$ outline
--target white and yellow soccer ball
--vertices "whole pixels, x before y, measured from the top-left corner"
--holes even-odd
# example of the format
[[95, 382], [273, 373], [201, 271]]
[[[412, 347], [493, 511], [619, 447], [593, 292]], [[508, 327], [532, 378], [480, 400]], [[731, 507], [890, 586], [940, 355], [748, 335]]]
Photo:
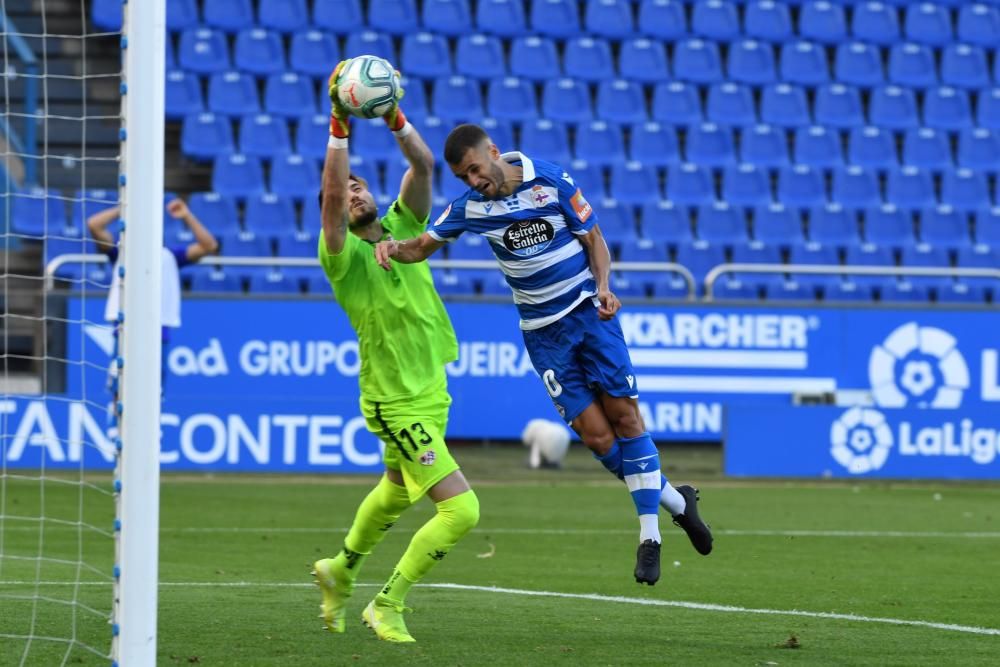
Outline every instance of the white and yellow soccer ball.
[[528, 422], [522, 433], [522, 441], [524, 445], [530, 448], [529, 461], [529, 468], [559, 468], [566, 455], [570, 442], [570, 434], [568, 430], [563, 424], [543, 419], [533, 419]]
[[337, 81], [337, 93], [340, 104], [352, 115], [364, 118], [373, 118], [380, 117], [389, 112], [398, 99], [401, 87], [398, 74], [390, 62], [383, 58], [372, 55], [363, 55], [352, 58], [339, 74]]

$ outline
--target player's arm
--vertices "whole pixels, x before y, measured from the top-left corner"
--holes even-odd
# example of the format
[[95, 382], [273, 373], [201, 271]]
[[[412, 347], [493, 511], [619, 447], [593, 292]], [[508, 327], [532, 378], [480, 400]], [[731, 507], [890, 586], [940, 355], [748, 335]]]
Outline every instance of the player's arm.
[[349, 60], [339, 62], [329, 80], [329, 94], [331, 101], [330, 137], [323, 169], [321, 189], [321, 223], [327, 252], [331, 255], [339, 255], [343, 249], [348, 232], [347, 202], [349, 197], [348, 184], [350, 171], [349, 160], [348, 139], [350, 128], [348, 114], [340, 105], [337, 93], [336, 82], [339, 73], [347, 64]]
[[208, 255], [218, 254], [219, 244], [217, 240], [191, 211], [185, 202], [178, 198], [169, 202], [167, 206], [168, 213], [175, 219], [180, 219], [193, 234], [195, 241], [188, 245], [185, 250], [185, 255], [189, 263], [194, 263]]
[[401, 263], [408, 264], [424, 261], [444, 245], [445, 241], [436, 239], [426, 232], [417, 237], [401, 241], [389, 240], [378, 243], [375, 249], [375, 256], [378, 263], [386, 270], [391, 270], [391, 260]]
[[595, 224], [586, 234], [576, 236], [587, 250], [591, 270], [595, 278], [600, 303], [599, 312], [599, 317], [604, 320], [611, 319], [620, 308], [621, 304], [617, 297], [610, 291], [609, 282], [611, 263], [610, 252], [599, 226]]
[[407, 120], [402, 110], [397, 103], [383, 118], [389, 128], [394, 134], [397, 142], [409, 166], [402, 179], [399, 193], [402, 200], [418, 220], [423, 221], [429, 215], [432, 204], [432, 184], [434, 164], [435, 160], [432, 152], [418, 132]]
[[107, 230], [111, 223], [118, 219], [120, 212], [120, 206], [116, 206], [100, 211], [88, 217], [87, 222], [88, 230], [102, 252], [106, 252], [116, 246], [114, 236]]

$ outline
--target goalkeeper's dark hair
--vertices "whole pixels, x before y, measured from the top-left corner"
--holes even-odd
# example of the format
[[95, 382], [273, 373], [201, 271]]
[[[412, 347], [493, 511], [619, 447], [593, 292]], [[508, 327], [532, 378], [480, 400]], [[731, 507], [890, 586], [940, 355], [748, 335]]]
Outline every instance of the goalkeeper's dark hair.
[[[368, 189], [368, 185], [367, 180], [353, 173], [349, 173], [348, 181], [352, 180], [357, 182], [362, 185], [366, 189]], [[318, 193], [318, 201], [320, 208], [322, 208], [323, 198], [323, 191], [321, 188]]]
[[453, 129], [447, 137], [444, 147], [444, 158], [450, 164], [455, 165], [460, 163], [469, 149], [478, 147], [485, 141], [489, 142], [489, 136], [483, 128], [474, 124], [461, 124]]

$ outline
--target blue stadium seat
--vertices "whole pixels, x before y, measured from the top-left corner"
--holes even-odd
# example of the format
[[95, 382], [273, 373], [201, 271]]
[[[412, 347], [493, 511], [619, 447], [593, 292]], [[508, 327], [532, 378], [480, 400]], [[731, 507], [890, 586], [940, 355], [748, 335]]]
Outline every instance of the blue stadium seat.
[[679, 150], [676, 132], [673, 128], [656, 122], [651, 122], [632, 126], [628, 142], [629, 147], [628, 152], [629, 159], [634, 160], [657, 167], [665, 167], [677, 160], [679, 156]]
[[234, 63], [236, 68], [255, 75], [261, 76], [284, 72], [286, 68], [283, 45], [279, 33], [258, 28], [239, 31], [236, 37], [234, 49]]
[[988, 181], [985, 174], [968, 169], [961, 168], [950, 170], [946, 170], [942, 173], [941, 186], [941, 202], [950, 205], [960, 211], [972, 211], [991, 206]]
[[846, 208], [862, 209], [882, 204], [877, 173], [873, 170], [854, 165], [832, 169], [831, 194], [831, 200], [836, 201]]
[[836, 49], [834, 72], [837, 79], [846, 84], [863, 87], [872, 87], [881, 84], [884, 80], [880, 53], [877, 46], [861, 42], [851, 42], [838, 45]]
[[971, 169], [992, 172], [1000, 171], [1000, 131], [983, 128], [966, 128], [959, 133], [957, 160], [959, 166]]
[[912, 245], [915, 241], [912, 216], [907, 212], [890, 203], [868, 208], [865, 212], [864, 218], [865, 238], [866, 242], [891, 247], [900, 247], [904, 245]]
[[659, 178], [655, 168], [636, 162], [627, 162], [623, 164], [616, 164], [611, 167], [610, 182], [610, 193], [613, 198], [624, 204], [639, 205], [657, 201], [662, 198], [659, 182]]
[[[85, 234], [87, 217], [97, 212], [118, 204], [118, 190], [90, 189], [77, 190], [74, 194], [75, 201], [71, 202], [71, 216], [68, 223], [62, 223], [59, 219], [65, 215], [61, 201], [50, 199], [48, 215], [55, 222], [49, 224], [50, 229], [71, 237]], [[37, 219], [43, 222], [46, 218], [45, 204], [44, 200], [28, 199], [31, 203], [40, 205]], [[173, 194], [164, 192], [164, 202], [167, 203], [174, 198]], [[177, 222], [168, 214], [164, 212], [164, 226], [168, 221]], [[32, 189], [27, 192], [37, 194], [39, 190]]]
[[840, 134], [835, 130], [819, 125], [813, 126], [796, 128], [794, 136], [794, 154], [796, 162], [816, 168], [830, 168], [839, 166], [844, 163]]
[[[315, 236], [320, 228], [320, 209], [318, 197], [307, 197], [302, 200], [299, 218], [299, 226], [302, 231], [297, 233], [305, 235], [310, 234]], [[314, 247], [312, 256], [315, 256], [315, 242]]]
[[486, 79], [505, 76], [506, 68], [503, 48], [498, 37], [489, 35], [475, 34], [464, 36], [458, 39], [455, 54], [455, 70], [457, 74], [474, 79]]
[[845, 280], [838, 279], [829, 283], [828, 287], [824, 288], [824, 300], [832, 302], [857, 302], [870, 301], [872, 298], [872, 291], [870, 286], [857, 283], [849, 279]]
[[436, 34], [452, 36], [459, 36], [470, 33], [472, 29], [472, 15], [469, 0], [424, 0], [422, 10], [422, 26]]
[[265, 193], [258, 196], [248, 198], [246, 203], [244, 223], [246, 230], [259, 235], [274, 235], [281, 233], [294, 231], [296, 227], [294, 206], [290, 199], [271, 193]]
[[308, 6], [305, 0], [259, 0], [258, 7], [258, 21], [262, 27], [288, 33], [306, 29], [310, 23]]
[[652, 108], [653, 120], [667, 124], [683, 126], [696, 124], [702, 121], [701, 103], [699, 93], [696, 86], [680, 82], [671, 82], [657, 85], [654, 89]]
[[916, 130], [909, 130], [904, 134], [903, 149], [903, 163], [930, 170], [940, 170], [952, 167], [951, 150], [947, 134], [931, 128], [921, 128]]
[[[657, 83], [669, 80], [670, 76], [665, 47], [661, 41], [641, 38], [627, 40], [622, 43], [619, 55], [619, 71], [622, 77], [643, 83]], [[569, 72], [568, 61], [567, 72]]]
[[829, 82], [829, 72], [827, 64], [826, 53], [822, 46], [806, 41], [798, 41], [784, 44], [780, 47], [779, 66], [782, 78], [787, 82], [801, 85], [814, 86]]
[[930, 88], [924, 97], [923, 116], [926, 126], [937, 129], [957, 131], [972, 124], [972, 117], [968, 94], [964, 91], [950, 87]]
[[967, 215], [959, 212], [949, 205], [939, 205], [922, 210], [920, 218], [920, 241], [939, 247], [946, 247], [956, 248], [971, 245]]
[[779, 277], [764, 285], [764, 290], [768, 301], [812, 301], [816, 299], [816, 288], [812, 283], [794, 278], [785, 278]]
[[756, 0], [746, 4], [744, 16], [744, 31], [748, 37], [770, 42], [780, 43], [790, 40], [794, 32], [788, 6], [785, 2], [776, 2], [772, 0]]
[[567, 127], [562, 123], [544, 119], [525, 124], [521, 129], [520, 144], [520, 150], [529, 156], [536, 156], [559, 164], [568, 163], [571, 159]]
[[207, 27], [219, 29], [228, 32], [235, 32], [253, 27], [254, 21], [254, 8], [251, 0], [214, 0], [203, 3], [203, 22]]
[[260, 112], [260, 105], [257, 92], [256, 82], [252, 76], [236, 71], [210, 75], [208, 91], [208, 108], [212, 113], [234, 116], [239, 116]]
[[397, 62], [391, 37], [387, 34], [369, 30], [362, 30], [349, 33], [343, 48], [343, 57], [348, 58], [366, 54], [375, 55], [386, 59], [393, 63]]
[[295, 140], [296, 151], [300, 154], [319, 159], [325, 158], [328, 138], [329, 118], [326, 114], [311, 114], [299, 118], [296, 125]]
[[32, 187], [23, 192], [7, 194], [4, 204], [11, 206], [11, 226], [18, 233], [35, 237], [41, 237], [47, 233], [51, 234], [56, 230], [61, 230], [67, 227], [65, 204], [60, 191], [52, 189], [47, 190], [39, 187]]
[[720, 167], [735, 162], [736, 158], [732, 131], [712, 123], [704, 123], [691, 127], [688, 131], [686, 145], [686, 161], [713, 167]]
[[234, 152], [234, 142], [231, 122], [226, 117], [210, 113], [203, 113], [186, 117], [182, 123], [181, 136], [181, 151], [187, 157], [197, 161], [208, 161], [216, 157]]
[[838, 248], [831, 244], [823, 244], [815, 241], [811, 241], [802, 245], [792, 245], [789, 249], [789, 261], [790, 265], [801, 264], [838, 265], [840, 262], [839, 252]]
[[857, 88], [851, 87], [837, 83], [819, 87], [816, 93], [815, 106], [815, 120], [817, 124], [840, 128], [851, 128], [865, 123], [860, 95]]
[[243, 198], [261, 194], [265, 191], [264, 178], [261, 162], [258, 158], [235, 153], [232, 153], [215, 158], [212, 176], [213, 190], [221, 195]]
[[753, 96], [750, 87], [730, 82], [715, 84], [710, 87], [706, 107], [706, 114], [709, 121], [718, 125], [727, 126], [735, 126], [752, 125], [756, 123], [756, 115]]
[[266, 114], [257, 114], [243, 117], [240, 127], [240, 150], [244, 155], [269, 159], [275, 156], [291, 152], [291, 140], [287, 124], [282, 118]]
[[310, 231], [287, 230], [282, 233], [275, 235], [277, 250], [277, 256], [282, 257], [307, 257], [312, 258], [316, 256], [318, 240], [316, 234]]
[[609, 277], [611, 288], [618, 297], [645, 297], [650, 286], [648, 280], [643, 280], [644, 276], [638, 275], [634, 272], [612, 272]]
[[973, 246], [961, 246], [956, 249], [956, 265], [960, 267], [996, 268], [1000, 263], [1000, 249], [983, 244], [978, 244]]
[[838, 4], [823, 1], [803, 2], [799, 17], [799, 33], [803, 39], [832, 44], [842, 43], [847, 37], [847, 23], [843, 7]]
[[681, 163], [680, 165], [672, 164], [668, 167], [666, 183], [666, 195], [668, 199], [679, 205], [686, 206], [693, 206], [710, 203], [716, 201], [714, 179], [710, 170], [703, 166], [691, 163]]
[[193, 292], [233, 292], [237, 293], [242, 292], [242, 282], [234, 271], [227, 270], [220, 266], [203, 266], [193, 266], [190, 272], [191, 288]]
[[483, 104], [478, 83], [472, 79], [460, 75], [435, 80], [431, 101], [431, 110], [434, 115], [444, 120], [453, 121], [468, 121], [475, 120], [484, 115]]
[[894, 135], [889, 131], [872, 126], [852, 128], [848, 134], [848, 162], [863, 167], [878, 169], [887, 169], [897, 166], [899, 161], [896, 152], [896, 141]]
[[192, 194], [188, 202], [191, 212], [201, 220], [204, 225], [214, 233], [235, 232], [239, 230], [239, 220], [236, 202], [233, 197], [215, 192], [197, 192]]
[[827, 200], [825, 187], [822, 172], [807, 165], [797, 164], [789, 167], [783, 167], [778, 171], [777, 200], [787, 206], [792, 207], [806, 208], [823, 204]]
[[886, 200], [906, 210], [917, 210], [937, 205], [932, 175], [929, 171], [916, 167], [907, 165], [900, 168], [892, 169], [888, 171], [886, 182]]
[[[976, 232], [976, 243], [988, 245], [998, 251], [1000, 251], [1000, 206], [988, 208], [982, 208], [976, 212], [975, 216]], [[1000, 266], [999, 262], [992, 267], [995, 268]]]
[[910, 280], [901, 279], [897, 281], [889, 281], [883, 284], [880, 289], [881, 300], [889, 302], [923, 302], [929, 300], [929, 293], [926, 287], [915, 283]]
[[316, 100], [315, 91], [311, 78], [292, 72], [285, 72], [281, 74], [270, 75], [266, 81], [264, 102], [267, 112], [276, 115], [291, 118], [316, 109]]
[[650, 239], [643, 238], [641, 239], [634, 239], [621, 245], [620, 260], [624, 262], [665, 262], [668, 256], [666, 245], [660, 242]]
[[[920, 267], [951, 268], [950, 254], [947, 249], [922, 243], [905, 245], [900, 250], [900, 264], [905, 267]], [[916, 285], [934, 288], [944, 287], [953, 283], [954, 279], [949, 277], [933, 276], [905, 276], [905, 280]]]
[[581, 33], [580, 17], [576, 0], [537, 0], [531, 3], [530, 22], [532, 30], [538, 34], [555, 38], [564, 39], [575, 36]]
[[732, 247], [732, 255], [731, 259], [733, 263], [768, 264], [781, 264], [781, 249], [776, 245], [770, 245], [757, 241], [751, 241], [746, 243], [738, 243]]
[[980, 91], [978, 97], [976, 121], [980, 127], [996, 130], [1000, 130], [1000, 86], [995, 88]]
[[[428, 115], [428, 106], [425, 86], [423, 81], [419, 79], [403, 76], [400, 81], [405, 91], [405, 101], [402, 106], [405, 108], [407, 116], [411, 121]], [[326, 98], [327, 96], [321, 93], [321, 97]]]
[[[386, 166], [384, 174], [384, 180], [387, 192], [394, 193], [398, 192], [403, 176], [409, 168], [409, 163], [397, 153], [396, 159], [390, 159], [386, 162]], [[450, 173], [444, 175], [444, 181], [454, 181], [460, 183], [457, 179], [454, 179]], [[435, 194], [442, 194], [435, 179], [434, 183]], [[357, 153], [361, 154], [360, 149]]]
[[787, 207], [780, 203], [767, 203], [769, 204], [756, 206], [753, 213], [753, 238], [757, 241], [776, 246], [796, 245], [804, 243], [803, 226], [802, 218], [798, 209]]
[[566, 76], [586, 81], [595, 82], [616, 77], [613, 57], [609, 43], [604, 40], [587, 37], [580, 37], [568, 41], [565, 46], [563, 62]]
[[742, 280], [738, 278], [723, 276], [714, 284], [713, 291], [713, 297], [718, 300], [728, 301], [737, 300], [757, 300], [759, 297], [758, 289], [756, 283], [749, 280]]
[[291, 69], [305, 75], [317, 78], [328, 77], [332, 69], [329, 63], [340, 61], [340, 52], [336, 39], [329, 33], [313, 30], [296, 32], [292, 35], [290, 44], [289, 65]]
[[915, 128], [920, 125], [916, 99], [913, 90], [892, 85], [874, 89], [869, 100], [869, 117], [872, 125], [893, 130], [906, 130]]
[[724, 249], [721, 245], [715, 245], [702, 241], [696, 241], [690, 244], [678, 244], [676, 254], [676, 262], [685, 266], [690, 270], [699, 286], [703, 283], [705, 275], [710, 269], [726, 261]]
[[535, 81], [543, 81], [562, 76], [559, 58], [554, 41], [536, 36], [514, 38], [510, 50], [510, 70], [513, 75]]
[[684, 5], [680, 0], [643, 0], [639, 6], [638, 23], [638, 30], [650, 37], [666, 41], [675, 41], [686, 35], [687, 29]]
[[[377, 200], [383, 193], [382, 179], [377, 164], [374, 160], [369, 160], [359, 155], [355, 155], [350, 158], [350, 172], [365, 180], [371, 193]], [[303, 175], [298, 177], [299, 183], [306, 182], [316, 182], [315, 188], [304, 188], [305, 196], [315, 196], [319, 180], [319, 172], [316, 164], [311, 161], [305, 161], [309, 163], [303, 169], [300, 165], [299, 169], [303, 171]], [[281, 165], [293, 172], [296, 167], [295, 165]], [[290, 161], [298, 156], [289, 156]], [[298, 196], [290, 193], [283, 193], [292, 196]], [[278, 191], [272, 186], [273, 191]]]
[[950, 44], [943, 48], [941, 58], [941, 80], [944, 85], [960, 88], [975, 89], [987, 87], [990, 83], [990, 77], [985, 50], [981, 47], [964, 44]]
[[[317, 28], [329, 30], [340, 35], [349, 35], [363, 29], [365, 23], [360, 0], [339, 0], [335, 2], [314, 2], [313, 22]], [[366, 52], [360, 51], [352, 54], [357, 55]]]
[[470, 234], [464, 234], [453, 243], [448, 246], [449, 254], [449, 259], [493, 259], [494, 256], [488, 242], [481, 236]]
[[521, 122], [525, 122], [536, 118], [538, 114], [538, 109], [534, 86], [528, 80], [516, 77], [505, 77], [501, 79], [495, 79], [489, 83], [487, 97], [487, 109], [490, 116], [499, 119]]
[[513, 136], [513, 126], [511, 122], [503, 119], [499, 119], [490, 117], [480, 119], [479, 124], [489, 135], [495, 144], [500, 148], [501, 152], [512, 149], [515, 144]]
[[185, 116], [199, 113], [204, 111], [204, 106], [199, 78], [195, 75], [179, 70], [174, 70], [166, 72], [165, 93], [165, 116], [170, 119], [179, 119]]
[[178, 57], [178, 63], [182, 69], [199, 74], [209, 74], [226, 71], [231, 68], [228, 48], [225, 37], [222, 32], [205, 28], [185, 30], [181, 36]]
[[177, 68], [177, 62], [176, 51], [174, 47], [174, 41], [172, 36], [168, 35], [164, 42], [165, 48], [165, 69], [168, 71], [173, 70]]
[[724, 0], [705, 0], [695, 4], [692, 11], [691, 29], [694, 34], [709, 39], [719, 41], [728, 41], [733, 40], [740, 34], [740, 26], [738, 13], [735, 4]]
[[700, 239], [714, 243], [728, 244], [745, 242], [748, 238], [747, 221], [743, 209], [733, 206], [726, 202], [722, 201], [698, 207], [697, 216], [697, 234]]
[[635, 81], [624, 79], [612, 79], [602, 81], [597, 84], [597, 102], [596, 107], [601, 118], [610, 122], [632, 124], [643, 123], [649, 119], [645, 106], [645, 95], [639, 84]]
[[808, 102], [803, 88], [782, 83], [764, 87], [761, 94], [761, 118], [763, 122], [780, 127], [794, 128], [811, 124]]
[[620, 247], [622, 243], [630, 242], [636, 239], [636, 228], [633, 205], [620, 203], [613, 199], [603, 199], [591, 198], [590, 201], [594, 202], [594, 209], [603, 234], [611, 244]]
[[952, 41], [952, 20], [947, 8], [939, 3], [922, 2], [908, 5], [905, 10], [904, 29], [907, 38], [912, 41], [933, 46], [942, 46]]
[[975, 284], [971, 285], [961, 282], [955, 282], [939, 287], [936, 291], [937, 301], [941, 303], [971, 303], [982, 304], [986, 299], [987, 290], [984, 285]]
[[851, 26], [853, 36], [859, 40], [876, 44], [887, 45], [895, 43], [900, 37], [900, 30], [897, 9], [883, 2], [873, 0], [856, 4], [852, 13]]
[[630, 36], [634, 30], [631, 7], [628, 0], [587, 0], [584, 15], [584, 24], [587, 32], [601, 37], [618, 40]]
[[590, 163], [585, 160], [575, 159], [569, 163], [568, 172], [576, 184], [582, 191], [589, 201], [598, 201], [607, 197], [604, 179], [604, 171], [600, 166]]
[[740, 156], [742, 161], [764, 167], [779, 167], [789, 164], [787, 136], [783, 130], [764, 124], [760, 124], [743, 130], [741, 134], [740, 149]]
[[722, 66], [718, 47], [715, 43], [698, 39], [687, 39], [677, 43], [674, 48], [674, 76], [678, 80], [704, 84], [714, 83], [723, 80]]
[[503, 37], [514, 38], [523, 35], [527, 30], [523, 0], [479, 0], [476, 4], [476, 25], [480, 31], [497, 35]]
[[434, 116], [428, 116], [423, 118], [417, 119], [414, 123], [424, 140], [435, 156], [443, 155], [444, 145], [447, 135], [451, 128], [445, 125], [441, 119]]
[[890, 82], [903, 86], [914, 88], [926, 88], [938, 85], [938, 79], [934, 55], [930, 47], [924, 45], [911, 43], [895, 44], [889, 52], [888, 77]]
[[770, 177], [767, 171], [752, 164], [727, 165], [723, 173], [722, 200], [734, 206], [751, 207], [770, 203], [772, 200], [770, 182]]
[[251, 274], [249, 282], [249, 292], [253, 294], [260, 294], [264, 293], [277, 294], [295, 294], [301, 291], [297, 281], [290, 276], [287, 270], [281, 270], [276, 268], [263, 272], [255, 272]]
[[[315, 198], [320, 188], [320, 175], [316, 160], [295, 154], [288, 154], [273, 161], [270, 177], [270, 191], [276, 194], [296, 199], [302, 199]], [[379, 194], [377, 179], [369, 178], [369, 185], [375, 195]], [[352, 158], [351, 171], [356, 172], [356, 167]]]
[[[197, 27], [200, 21], [199, 14], [199, 3], [195, 0], [171, 0], [167, 2], [166, 15], [166, 22], [168, 31], [175, 32]], [[113, 0], [112, 1], [120, 21], [121, 15], [121, 3]], [[94, 2], [95, 9], [100, 4], [105, 4], [100, 2]]]
[[616, 124], [603, 121], [593, 121], [577, 127], [575, 142], [575, 156], [597, 166], [608, 166], [625, 161], [625, 151], [623, 135], [620, 127]]
[[453, 271], [441, 269], [432, 269], [432, 274], [435, 287], [439, 294], [443, 295], [468, 294], [473, 292], [471, 285], [468, 285], [459, 275], [462, 271]]
[[727, 59], [727, 72], [733, 81], [754, 85], [760, 85], [774, 82], [777, 78], [777, 68], [775, 63], [773, 47], [769, 44], [755, 40], [742, 40], [732, 44], [729, 49]]
[[668, 200], [662, 200], [642, 206], [641, 210], [642, 222], [642, 237], [665, 242], [673, 246], [679, 243], [689, 243], [693, 239], [691, 219], [686, 208], [680, 207]]
[[542, 112], [544, 117], [563, 122], [576, 123], [587, 122], [593, 118], [590, 97], [590, 92], [585, 85], [575, 80], [567, 78], [563, 78], [546, 81], [543, 88], [542, 103]]
[[402, 40], [400, 55], [402, 69], [410, 76], [425, 78], [437, 78], [453, 74], [450, 51], [447, 41], [442, 35], [426, 32], [419, 32], [405, 35]]
[[[891, 248], [869, 244], [850, 244], [845, 247], [845, 264], [851, 266], [896, 266], [895, 255]], [[870, 275], [848, 274], [854, 282], [861, 284], [877, 285], [881, 286], [887, 281], [884, 276]]]
[[368, 7], [368, 25], [374, 30], [396, 35], [402, 35], [418, 30], [418, 20], [417, 5], [415, 0], [369, 0]]
[[957, 34], [959, 41], [991, 48], [996, 48], [1000, 41], [1000, 11], [995, 7], [977, 3], [970, 3], [961, 5], [958, 11]]
[[[219, 238], [221, 251], [226, 256], [262, 257], [272, 257], [271, 242], [269, 237], [246, 231], [222, 233]], [[247, 276], [257, 273], [258, 269], [250, 267], [242, 267], [237, 269], [238, 273]]]

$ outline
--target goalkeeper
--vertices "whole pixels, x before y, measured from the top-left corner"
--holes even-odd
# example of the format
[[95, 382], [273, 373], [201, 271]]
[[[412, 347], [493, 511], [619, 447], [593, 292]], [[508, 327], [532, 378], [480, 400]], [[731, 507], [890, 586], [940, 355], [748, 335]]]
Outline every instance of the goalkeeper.
[[402, 617], [409, 588], [424, 577], [479, 520], [479, 502], [444, 441], [451, 398], [447, 391], [445, 365], [457, 358], [457, 342], [450, 320], [437, 293], [427, 264], [397, 265], [388, 273], [375, 262], [374, 245], [383, 239], [416, 237], [425, 230], [431, 205], [434, 156], [397, 104], [383, 117], [410, 165], [401, 182], [398, 196], [381, 219], [365, 181], [349, 172], [349, 116], [337, 100], [337, 77], [349, 61], [340, 62], [330, 78], [331, 123], [320, 196], [322, 227], [318, 248], [319, 260], [340, 304], [358, 335], [360, 359], [360, 405], [368, 427], [384, 444], [385, 475], [361, 503], [339, 554], [315, 562], [315, 574], [322, 593], [322, 617], [329, 631], [344, 632], [346, 606], [363, 563], [404, 511], [426, 494], [436, 505], [436, 514], [418, 530], [385, 585], [363, 611], [362, 619], [383, 641], [413, 642]]

